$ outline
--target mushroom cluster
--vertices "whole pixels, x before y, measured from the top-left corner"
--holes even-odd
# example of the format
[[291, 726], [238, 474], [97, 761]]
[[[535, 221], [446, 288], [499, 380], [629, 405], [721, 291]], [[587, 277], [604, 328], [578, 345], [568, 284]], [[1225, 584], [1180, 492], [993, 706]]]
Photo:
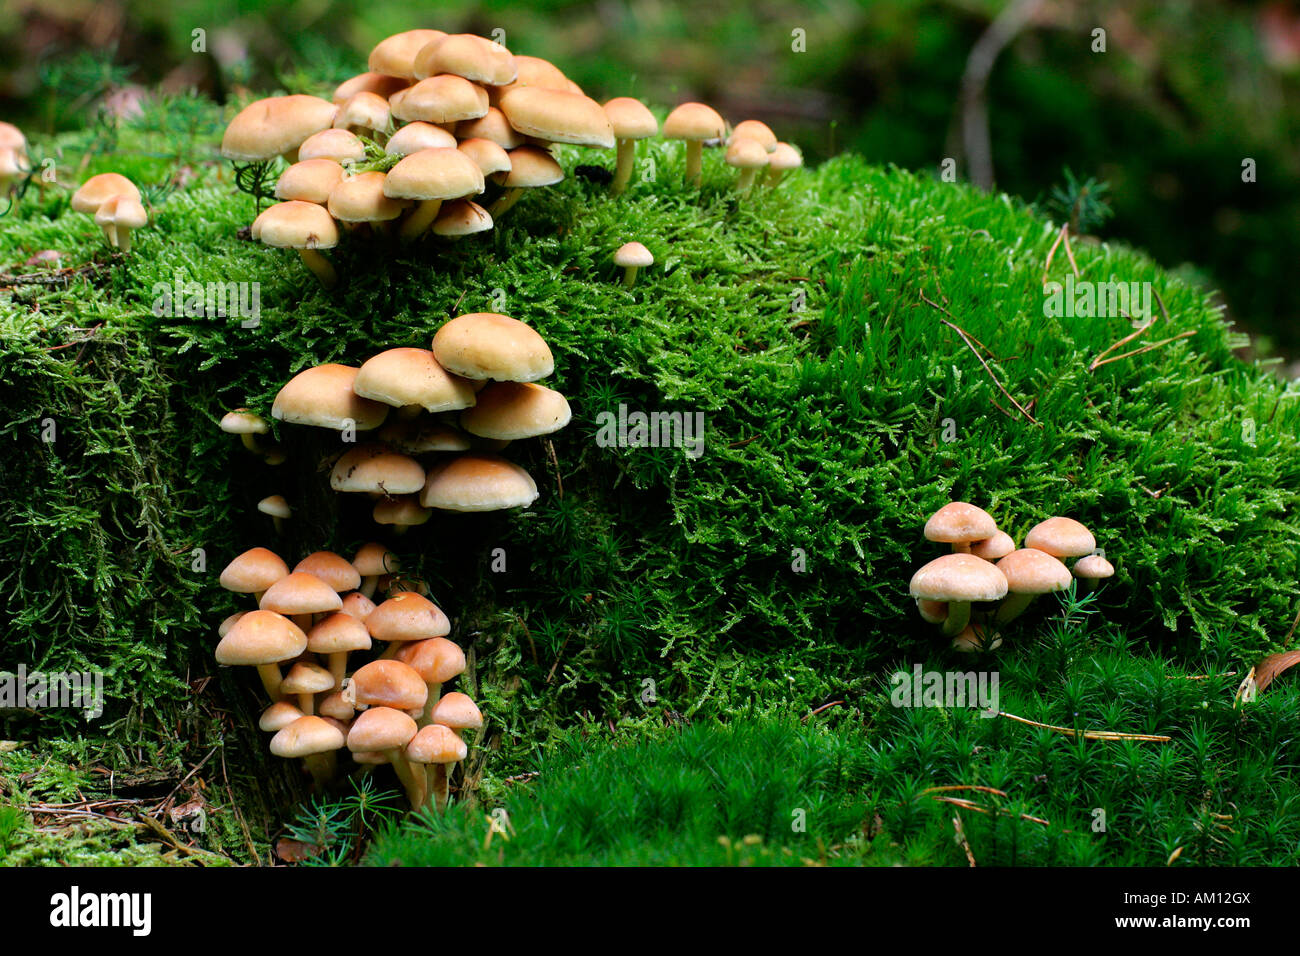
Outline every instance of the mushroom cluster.
[[109, 245], [129, 254], [132, 246], [132, 232], [145, 227], [148, 222], [148, 215], [143, 204], [140, 191], [127, 177], [111, 172], [91, 176], [74, 194], [70, 204], [74, 211], [93, 216]]
[[[499, 454], [512, 441], [551, 434], [567, 425], [572, 415], [567, 399], [559, 392], [537, 382], [554, 371], [554, 359], [544, 339], [526, 323], [499, 313], [469, 313], [448, 321], [435, 334], [430, 348], [398, 347], [380, 352], [357, 367], [333, 363], [310, 367], [294, 376], [278, 393], [271, 408], [273, 418], [289, 423], [368, 434], [336, 459], [329, 475], [332, 490], [374, 497], [372, 517], [398, 533], [428, 521], [435, 509], [472, 512], [510, 509], [530, 505], [538, 496], [537, 484], [524, 468]], [[223, 417], [222, 428], [240, 434], [251, 451], [265, 456], [277, 450], [259, 445], [255, 436], [267, 430], [267, 422], [245, 410], [236, 410]], [[281, 520], [290, 516], [289, 504], [275, 495], [258, 507]]]
[[[601, 106], [547, 59], [513, 54], [501, 44], [475, 35], [416, 28], [383, 39], [369, 54], [368, 70], [339, 84], [330, 101], [303, 93], [270, 97], [250, 103], [233, 118], [222, 137], [222, 155], [238, 163], [267, 163], [281, 157], [288, 165], [276, 182], [276, 202], [252, 223], [251, 237], [276, 247], [294, 249], [326, 288], [338, 281], [334, 267], [321, 253], [338, 245], [343, 232], [396, 233], [406, 243], [433, 234], [451, 241], [488, 230], [530, 189], [555, 185], [565, 176], [551, 149], [554, 144], [617, 150], [611, 192], [625, 192], [634, 172], [636, 142], [660, 134], [659, 122], [644, 102], [619, 96]], [[732, 130], [726, 161], [739, 170], [738, 186], [747, 188], [767, 169], [773, 186], [785, 171], [803, 164], [797, 149], [779, 141], [764, 123], [749, 119]], [[717, 112], [703, 103], [684, 103], [667, 115], [661, 135], [686, 142], [686, 183], [699, 184], [703, 145], [722, 145], [729, 126]]]
[[[959, 651], [991, 650], [1001, 645], [1000, 627], [1020, 615], [1037, 595], [1068, 589], [1072, 576], [1079, 579], [1081, 589], [1089, 589], [1114, 574], [1114, 568], [1097, 549], [1095, 538], [1085, 526], [1069, 517], [1052, 517], [1032, 527], [1019, 550], [1011, 536], [998, 528], [995, 521], [985, 510], [965, 502], [950, 502], [930, 517], [923, 530], [927, 540], [952, 546], [952, 552], [925, 564], [911, 578], [910, 592], [924, 621], [938, 625]], [[1078, 558], [1071, 571], [1061, 559]]]
[[[347, 747], [359, 765], [391, 764], [415, 810], [427, 804], [442, 812], [448, 803], [448, 770], [468, 754], [462, 732], [482, 727], [482, 716], [474, 702], [462, 692], [443, 693], [443, 686], [465, 671], [467, 659], [459, 646], [447, 638], [452, 626], [443, 611], [422, 593], [423, 585], [398, 578], [400, 559], [381, 544], [371, 542], [361, 547], [351, 561], [326, 550], [308, 555], [291, 570], [275, 552], [258, 546], [238, 556], [223, 570], [219, 583], [229, 591], [251, 595], [259, 607], [232, 615], [221, 623], [215, 656], [219, 664], [256, 667], [271, 703], [260, 716], [259, 728], [273, 735], [269, 747], [275, 756], [303, 760], [318, 787], [326, 785], [337, 773], [337, 752]], [[376, 640], [386, 647], [378, 658], [350, 671], [350, 655], [371, 651]], [[386, 599], [377, 604], [372, 599], [381, 583], [387, 583]]]

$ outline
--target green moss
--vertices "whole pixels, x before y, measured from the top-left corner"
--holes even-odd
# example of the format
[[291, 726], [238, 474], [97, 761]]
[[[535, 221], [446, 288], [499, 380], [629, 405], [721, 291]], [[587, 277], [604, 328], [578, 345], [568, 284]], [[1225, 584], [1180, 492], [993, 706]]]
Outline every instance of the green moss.
[[[251, 727], [257, 682], [231, 672], [204, 686], [217, 622], [241, 604], [215, 584], [218, 571], [240, 550], [261, 543], [294, 557], [324, 546], [347, 553], [375, 534], [367, 503], [330, 495], [318, 465], [338, 444], [323, 431], [278, 427], [292, 459], [278, 470], [258, 464], [215, 426], [225, 409], [247, 404], [264, 414], [288, 376], [313, 362], [358, 362], [386, 346], [424, 345], [447, 316], [478, 310], [504, 311], [532, 324], [549, 340], [575, 420], [554, 438], [558, 475], [537, 441], [510, 450], [539, 480], [541, 499], [520, 515], [441, 515], [395, 544], [408, 569], [427, 578], [474, 664], [464, 683], [488, 716], [483, 784], [487, 796], [577, 722], [624, 724], [632, 734], [669, 711], [699, 719], [785, 712], [865, 691], [900, 650], [923, 656], [935, 643], [905, 595], [911, 571], [936, 553], [919, 535], [925, 516], [953, 496], [982, 503], [1017, 537], [1040, 518], [1063, 512], [1087, 522], [1120, 571], [1103, 598], [1108, 619], [1133, 641], [1181, 661], [1213, 646], [1240, 666], [1277, 644], [1295, 611], [1300, 476], [1295, 393], [1231, 353], [1238, 343], [1206, 295], [1130, 249], [1078, 242], [1075, 251], [1084, 278], [1151, 282], [1170, 313], [1142, 341], [1189, 332], [1191, 337], [1088, 371], [1097, 355], [1131, 330], [1128, 320], [1045, 318], [1042, 268], [1056, 228], [1014, 202], [846, 156], [740, 199], [716, 153], [708, 155], [703, 191], [684, 191], [676, 144], [645, 145], [656, 172], [617, 201], [579, 177], [527, 196], [489, 235], [399, 250], [355, 241], [333, 253], [343, 283], [326, 294], [294, 256], [239, 239], [254, 204], [234, 190], [228, 166], [201, 158], [217, 118], [197, 105], [176, 131], [153, 114], [119, 132], [114, 156], [93, 158], [87, 172], [116, 167], [149, 186], [157, 204], [133, 255], [65, 286], [20, 285], [0, 294], [0, 455], [0, 582], [6, 591], [3, 666], [105, 670], [109, 710], [99, 725], [61, 714], [8, 718], [5, 734], [21, 740], [63, 734], [150, 749], [192, 765], [218, 742], [240, 800], [279, 773], [276, 789], [257, 798], [273, 818], [297, 782], [291, 767], [266, 774], [265, 743]], [[77, 263], [105, 257], [96, 227], [53, 190], [28, 194], [0, 228], [0, 261], [19, 264], [38, 249], [57, 248]], [[597, 415], [619, 407], [705, 414], [706, 450], [600, 448]], [[182, 281], [260, 282], [261, 324], [245, 329], [238, 317], [153, 315], [156, 285]], [[658, 262], [626, 291], [609, 256], [631, 238], [647, 244]], [[993, 373], [1040, 424], [1020, 416], [944, 317], [991, 349]], [[282, 492], [300, 509], [279, 541], [256, 500]], [[601, 159], [565, 148], [564, 166]], [[491, 571], [492, 549], [505, 549], [507, 571]]]

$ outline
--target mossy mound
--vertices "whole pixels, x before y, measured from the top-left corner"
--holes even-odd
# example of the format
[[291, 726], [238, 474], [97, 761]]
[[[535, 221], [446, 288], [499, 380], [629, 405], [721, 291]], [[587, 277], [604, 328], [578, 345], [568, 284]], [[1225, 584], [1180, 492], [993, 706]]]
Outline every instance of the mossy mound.
[[[156, 215], [130, 259], [107, 261], [94, 223], [67, 210], [64, 193], [30, 194], [0, 224], [0, 261], [10, 273], [41, 248], [102, 267], [65, 285], [0, 284], [0, 456], [0, 580], [6, 589], [3, 666], [107, 671], [109, 725], [13, 719], [11, 736], [70, 731], [193, 747], [175, 731], [201, 676], [211, 672], [216, 623], [241, 605], [215, 581], [230, 556], [259, 543], [293, 558], [325, 546], [347, 554], [376, 534], [366, 502], [331, 495], [319, 462], [338, 447], [334, 435], [285, 425], [276, 430], [292, 457], [279, 469], [261, 465], [215, 426], [224, 410], [245, 404], [268, 416], [274, 392], [298, 369], [326, 360], [357, 364], [383, 347], [426, 344], [446, 317], [475, 310], [503, 311], [531, 324], [549, 341], [575, 420], [553, 438], [558, 473], [538, 441], [510, 451], [538, 479], [542, 498], [523, 514], [439, 517], [394, 543], [410, 571], [427, 578], [472, 658], [467, 688], [489, 716], [487, 783], [522, 766], [528, 753], [578, 716], [634, 721], [650, 700], [681, 713], [726, 716], [755, 703], [765, 711], [863, 690], [902, 647], [925, 653], [938, 638], [917, 619], [906, 589], [912, 570], [937, 552], [919, 533], [925, 516], [953, 497], [983, 504], [1015, 537], [1049, 514], [1069, 514], [1089, 524], [1119, 572], [1102, 599], [1107, 617], [1131, 636], [1185, 656], [1208, 640], [1249, 662], [1282, 638], [1294, 612], [1300, 537], [1296, 393], [1232, 353], [1239, 343], [1206, 294], [1125, 247], [1075, 242], [1083, 279], [1151, 283], [1169, 314], [1129, 348], [1188, 332], [1189, 337], [1089, 370], [1102, 351], [1133, 330], [1128, 319], [1045, 317], [1042, 270], [1057, 229], [1014, 201], [846, 156], [741, 199], [717, 153], [708, 156], [702, 191], [681, 188], [682, 154], [674, 143], [644, 146], [656, 169], [617, 201], [580, 176], [528, 196], [486, 236], [405, 250], [355, 241], [336, 251], [341, 286], [325, 293], [296, 258], [239, 238], [255, 211], [221, 163], [193, 161], [212, 141], [163, 139], [153, 112], [119, 134], [116, 156], [96, 158], [86, 173], [116, 168], [152, 188]], [[704, 454], [680, 448], [602, 448], [599, 414], [631, 410], [704, 414]], [[259, 284], [260, 324], [246, 329], [240, 316], [154, 315], [155, 300], [180, 281]], [[265, 760], [246, 714], [257, 706], [255, 678], [224, 672], [203, 697], [242, 722], [224, 751], [234, 777]], [[623, 289], [610, 255], [635, 238], [658, 259], [631, 290]], [[271, 492], [287, 495], [299, 511], [282, 540], [254, 504]], [[946, 319], [982, 343], [992, 376]], [[191, 104], [192, 131], [220, 126]], [[566, 170], [593, 157], [563, 149]], [[494, 549], [505, 549], [506, 571], [492, 571]], [[1069, 268], [1058, 250], [1051, 278]]]

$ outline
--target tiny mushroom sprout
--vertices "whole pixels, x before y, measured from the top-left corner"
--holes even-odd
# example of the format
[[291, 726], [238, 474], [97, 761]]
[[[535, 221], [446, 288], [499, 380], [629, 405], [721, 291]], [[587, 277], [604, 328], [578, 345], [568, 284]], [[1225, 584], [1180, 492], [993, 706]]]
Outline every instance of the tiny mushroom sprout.
[[1077, 560], [1071, 569], [1074, 577], [1080, 579], [1082, 592], [1086, 593], [1095, 588], [1099, 581], [1113, 576], [1115, 572], [1113, 565], [1102, 555], [1098, 553], [1093, 553], [1082, 557]]
[[417, 493], [423, 488], [426, 475], [423, 466], [416, 460], [379, 444], [361, 444], [339, 458], [331, 472], [330, 485], [333, 490], [346, 493], [367, 493], [391, 496]]
[[387, 174], [384, 185], [384, 193], [391, 198], [414, 200], [417, 204], [399, 228], [403, 241], [412, 241], [425, 233], [436, 219], [443, 201], [462, 198], [483, 192], [485, 185], [483, 174], [473, 159], [457, 149], [443, 147], [425, 149], [406, 155]]
[[350, 652], [369, 650], [372, 645], [371, 637], [363, 621], [347, 613], [346, 598], [342, 610], [326, 616], [307, 633], [307, 651], [326, 657], [333, 682], [329, 690], [340, 689], [346, 673], [348, 657]]
[[382, 575], [395, 573], [401, 570], [401, 560], [396, 554], [380, 543], [368, 542], [359, 549], [352, 561], [352, 565], [361, 576], [360, 592], [367, 598], [373, 597], [378, 579]]
[[255, 435], [269, 433], [269, 425], [262, 417], [246, 409], [240, 408], [226, 413], [220, 421], [220, 427], [223, 432], [239, 435], [245, 448], [257, 455], [265, 455], [265, 451], [257, 441]]
[[306, 714], [279, 730], [271, 740], [270, 747], [272, 753], [282, 758], [303, 759], [317, 786], [324, 787], [334, 775], [336, 767], [335, 752], [345, 746], [345, 734], [325, 719]]
[[770, 152], [769, 158], [767, 184], [770, 189], [778, 185], [785, 173], [803, 166], [803, 160], [801, 154], [790, 144], [783, 142], [779, 142], [774, 150]]
[[140, 200], [127, 195], [118, 195], [110, 198], [99, 207], [95, 214], [95, 221], [103, 230], [110, 243], [125, 254], [130, 252], [132, 247], [132, 231], [144, 228], [148, 222], [148, 215]]
[[230, 666], [255, 666], [272, 701], [279, 700], [281, 678], [280, 663], [294, 660], [306, 650], [307, 636], [296, 624], [280, 614], [266, 610], [255, 610], [247, 613], [222, 637], [216, 649], [215, 656], [218, 664]]
[[354, 753], [382, 753], [392, 765], [405, 789], [414, 809], [422, 804], [424, 781], [418, 780], [405, 754], [405, 749], [418, 730], [414, 719], [402, 711], [385, 706], [374, 706], [359, 714], [347, 734], [347, 746]]
[[559, 392], [535, 383], [507, 382], [494, 382], [479, 392], [477, 405], [461, 413], [461, 424], [467, 433], [487, 438], [509, 441], [553, 433], [566, 426], [572, 417], [569, 403]]
[[923, 529], [926, 540], [953, 545], [953, 551], [957, 553], [969, 553], [973, 542], [982, 541], [995, 535], [998, 529], [994, 520], [987, 512], [969, 503], [957, 501], [945, 505], [931, 516]]
[[1025, 548], [1033, 548], [1057, 558], [1079, 557], [1093, 553], [1097, 547], [1094, 536], [1083, 524], [1071, 518], [1058, 516], [1050, 518], [1034, 526], [1026, 535], [1024, 542]]
[[277, 534], [282, 534], [284, 521], [292, 517], [292, 509], [283, 495], [275, 494], [266, 497], [259, 501], [257, 508], [260, 513], [266, 514], [272, 517], [275, 530]]
[[332, 126], [338, 111], [337, 105], [314, 96], [296, 94], [262, 99], [249, 104], [237, 114], [227, 127], [223, 136], [221, 151], [225, 158], [241, 162], [265, 162], [281, 155], [291, 164], [297, 161], [297, 149], [311, 136]]
[[316, 276], [324, 288], [332, 288], [337, 282], [337, 274], [331, 264], [318, 250], [334, 248], [338, 244], [339, 236], [336, 222], [326, 209], [316, 203], [292, 200], [278, 203], [267, 208], [253, 221], [252, 232], [264, 244], [279, 248], [290, 248], [298, 251], [303, 262]]
[[970, 621], [970, 603], [1001, 600], [1007, 593], [1008, 585], [1006, 577], [997, 567], [972, 555], [959, 553], [945, 555], [926, 564], [913, 575], [910, 585], [911, 597], [948, 603], [948, 614], [943, 626], [944, 635], [950, 637], [959, 635]]
[[430, 723], [433, 709], [441, 698], [441, 687], [465, 671], [467, 661], [464, 652], [458, 645], [444, 637], [435, 637], [428, 639], [403, 643], [394, 655], [396, 659], [411, 666], [422, 678], [428, 688], [428, 695], [423, 712], [416, 723], [422, 727]]
[[740, 136], [732, 140], [726, 151], [725, 160], [726, 164], [740, 170], [736, 183], [736, 190], [741, 191], [748, 190], [753, 184], [759, 170], [768, 168], [769, 160], [767, 151], [758, 141]]
[[258, 602], [267, 589], [290, 573], [287, 565], [277, 554], [263, 547], [255, 547], [242, 553], [232, 560], [221, 573], [219, 582], [222, 587], [233, 592], [252, 594]]
[[420, 501], [426, 507], [463, 512], [502, 510], [528, 506], [538, 498], [538, 489], [533, 479], [522, 467], [498, 456], [483, 454], [464, 454], [430, 469]]
[[624, 287], [631, 288], [635, 282], [639, 269], [648, 267], [654, 263], [654, 257], [644, 245], [635, 241], [624, 244], [616, 251], [614, 257], [614, 264], [624, 270]]
[[470, 379], [506, 381], [535, 381], [546, 377], [555, 370], [551, 351], [540, 335], [523, 322], [499, 313], [471, 313], [451, 319], [439, 329], [432, 340], [432, 350], [439, 363], [450, 372]]
[[440, 813], [444, 812], [448, 801], [448, 767], [464, 759], [468, 753], [467, 745], [451, 728], [440, 724], [428, 724], [418, 731], [407, 746], [405, 755], [411, 765], [417, 783], [421, 785], [421, 797], [413, 802], [413, 808], [429, 803]]
[[353, 388], [359, 369], [330, 363], [308, 368], [297, 374], [278, 392], [272, 407], [272, 417], [282, 421], [343, 431], [353, 429], [360, 431], [373, 430], [383, 423], [389, 409], [387, 405], [358, 396]]
[[304, 572], [293, 572], [269, 587], [259, 600], [259, 608], [292, 617], [294, 621], [304, 632], [310, 629], [313, 615], [331, 613], [341, 609], [341, 598], [329, 585], [314, 575]]
[[970, 553], [985, 560], [995, 561], [1016, 550], [1014, 540], [1006, 533], [1000, 530], [989, 538], [971, 543], [970, 548]]
[[662, 133], [665, 138], [684, 140], [686, 144], [686, 164], [684, 182], [688, 185], [699, 185], [702, 173], [702, 145], [705, 140], [721, 140], [726, 132], [726, 121], [713, 109], [702, 103], [689, 102], [680, 105], [669, 114], [664, 123]]
[[1068, 569], [1057, 558], [1034, 548], [1027, 547], [1012, 552], [999, 560], [995, 566], [1006, 576], [1008, 584], [1008, 596], [999, 607], [994, 620], [1000, 624], [1007, 623], [1022, 613], [1036, 595], [1063, 590], [1069, 587], [1071, 577]]
[[430, 413], [460, 410], [474, 405], [476, 400], [474, 390], [469, 380], [451, 373], [438, 362], [432, 350], [409, 347], [399, 347], [384, 351], [367, 360], [358, 371], [352, 387], [358, 396], [401, 409], [404, 417], [411, 418], [422, 409]]
[[[314, 700], [316, 694], [327, 692], [335, 688], [335, 680], [330, 671], [316, 664], [305, 661], [297, 661], [280, 683], [280, 692], [285, 696], [297, 696], [299, 709], [306, 715], [312, 715], [314, 711]], [[307, 642], [310, 650], [310, 635]]]
[[511, 164], [508, 171], [497, 173], [493, 177], [505, 190], [487, 210], [494, 219], [498, 219], [511, 209], [527, 189], [540, 188], [556, 184], [564, 179], [563, 170], [547, 150], [533, 145], [524, 145], [510, 151], [508, 155]]
[[617, 195], [626, 190], [633, 174], [637, 141], [657, 135], [659, 131], [658, 122], [648, 108], [637, 99], [629, 97], [617, 97], [605, 103], [603, 107], [613, 129], [617, 143], [617, 156], [615, 174], [611, 184], [611, 192]]

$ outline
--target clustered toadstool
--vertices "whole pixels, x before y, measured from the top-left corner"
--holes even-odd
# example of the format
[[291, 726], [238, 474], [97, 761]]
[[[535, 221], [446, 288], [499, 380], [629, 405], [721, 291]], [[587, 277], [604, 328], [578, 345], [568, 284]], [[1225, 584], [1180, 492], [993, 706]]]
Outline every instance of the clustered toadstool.
[[[277, 203], [254, 222], [252, 238], [296, 251], [327, 288], [337, 279], [321, 251], [338, 245], [339, 229], [387, 232], [390, 224], [406, 243], [436, 234], [451, 241], [488, 230], [529, 190], [559, 183], [566, 176], [551, 148], [557, 144], [617, 151], [610, 189], [615, 196], [626, 191], [634, 173], [636, 142], [661, 134], [659, 121], [643, 102], [623, 95], [601, 104], [590, 98], [554, 64], [537, 57], [513, 54], [499, 43], [474, 35], [415, 28], [383, 39], [370, 51], [366, 71], [339, 84], [330, 100], [302, 94], [269, 97], [249, 103], [229, 122], [222, 140], [222, 155], [236, 162], [265, 163], [281, 157], [288, 165], [275, 187]], [[703, 146], [728, 144], [726, 161], [741, 170], [737, 186], [745, 190], [767, 171], [769, 186], [803, 163], [797, 151], [757, 120], [742, 121], [728, 137], [728, 124], [715, 109], [690, 101], [674, 108], [663, 122], [662, 137], [686, 143], [685, 182], [697, 186], [701, 178]], [[291, 202], [316, 204], [320, 213], [276, 209]], [[363, 210], [344, 213], [359, 196], [364, 193]], [[362, 176], [371, 178], [361, 189], [351, 183]]]
[[[1072, 574], [1060, 559], [1078, 557], [1072, 572], [1087, 588], [1114, 574], [1114, 568], [1098, 553], [1093, 535], [1081, 523], [1066, 517], [1052, 517], [1034, 526], [1025, 537], [1025, 547], [1017, 549], [1013, 540], [986, 511], [966, 502], [951, 502], [932, 515], [924, 527], [924, 537], [933, 542], [951, 545], [952, 552], [927, 563], [913, 575], [909, 590], [924, 621], [939, 625], [956, 650], [971, 651], [996, 648], [1002, 641], [997, 629], [1020, 615], [1037, 595], [1068, 589]], [[972, 611], [972, 605], [990, 605], [998, 601], [996, 611]]]
[[[269, 747], [274, 755], [302, 760], [318, 786], [326, 786], [337, 771], [337, 752], [348, 747], [362, 764], [391, 763], [415, 810], [427, 804], [441, 813], [448, 803], [448, 768], [468, 755], [463, 731], [482, 728], [482, 715], [467, 694], [442, 692], [444, 687], [467, 669], [465, 653], [449, 638], [451, 622], [438, 606], [416, 591], [394, 589], [377, 605], [362, 590], [401, 567], [396, 555], [373, 541], [361, 547], [352, 561], [324, 550], [306, 556], [291, 570], [275, 552], [258, 546], [235, 557], [222, 572], [219, 583], [227, 590], [254, 596], [259, 608], [234, 614], [221, 623], [215, 655], [219, 665], [256, 667], [270, 703], [258, 720], [259, 729], [274, 734]], [[372, 650], [376, 641], [387, 648], [382, 656], [351, 671], [351, 656]]]

